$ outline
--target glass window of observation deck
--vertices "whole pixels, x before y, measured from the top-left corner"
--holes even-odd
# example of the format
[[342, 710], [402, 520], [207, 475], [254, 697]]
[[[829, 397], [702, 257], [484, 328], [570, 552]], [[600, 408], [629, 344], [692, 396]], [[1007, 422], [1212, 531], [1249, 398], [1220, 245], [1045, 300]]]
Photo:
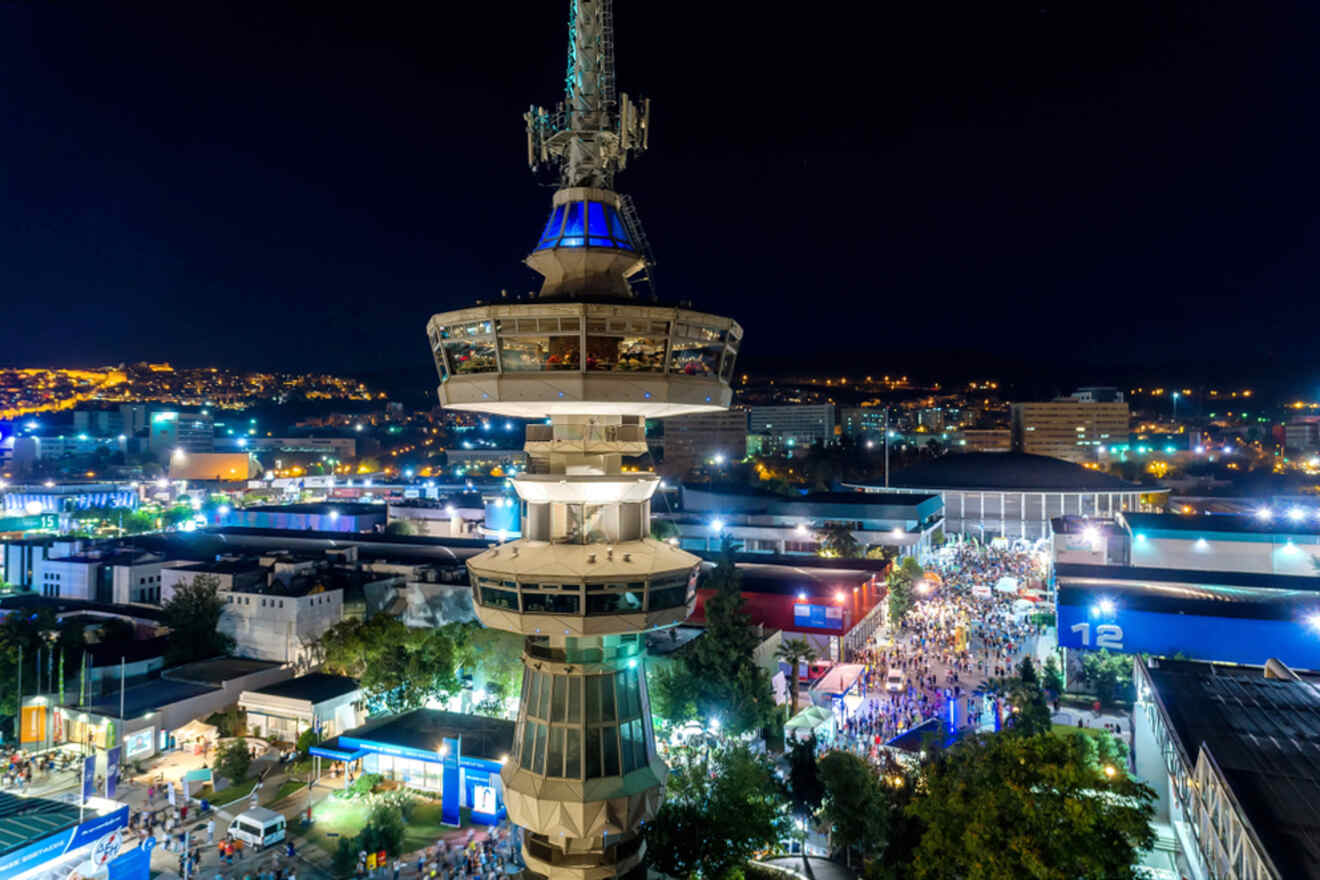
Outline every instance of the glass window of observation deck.
[[534, 594], [523, 594], [523, 613], [563, 614], [578, 615], [580, 606], [580, 596], [570, 594], [538, 592]]
[[507, 372], [531, 372], [561, 370], [577, 370], [579, 366], [579, 355], [580, 339], [578, 334], [567, 335], [502, 336], [500, 344], [502, 371]]
[[478, 338], [450, 340], [445, 342], [445, 352], [455, 375], [486, 372], [494, 372], [496, 368], [495, 354], [496, 350], [493, 336], [485, 339]]
[[665, 336], [622, 336], [588, 335], [586, 365], [588, 371], [663, 372], [668, 341]]
[[718, 375], [724, 348], [723, 344], [681, 339], [675, 339], [671, 356], [670, 373], [692, 376], [714, 376]]

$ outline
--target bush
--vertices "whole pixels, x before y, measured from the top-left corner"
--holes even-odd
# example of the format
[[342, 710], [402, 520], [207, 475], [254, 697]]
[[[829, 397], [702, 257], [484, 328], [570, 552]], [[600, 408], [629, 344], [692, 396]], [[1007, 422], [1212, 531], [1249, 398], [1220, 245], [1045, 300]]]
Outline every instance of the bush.
[[377, 852], [384, 849], [390, 857], [398, 856], [402, 850], [405, 831], [405, 821], [401, 809], [393, 804], [387, 803], [379, 803], [372, 808], [368, 820], [359, 837], [360, 848], [368, 852]]
[[332, 871], [337, 876], [347, 876], [355, 870], [357, 864], [358, 838], [339, 837], [332, 859]]
[[241, 739], [236, 739], [220, 747], [217, 757], [215, 768], [216, 773], [229, 779], [236, 784], [246, 780], [251, 764], [251, 759], [246, 742]]
[[299, 754], [300, 758], [305, 758], [309, 752], [310, 748], [319, 743], [320, 739], [316, 732], [313, 728], [308, 728], [298, 736], [295, 747]]
[[362, 797], [371, 793], [375, 786], [383, 780], [383, 775], [372, 773], [361, 773], [343, 793], [344, 797]]

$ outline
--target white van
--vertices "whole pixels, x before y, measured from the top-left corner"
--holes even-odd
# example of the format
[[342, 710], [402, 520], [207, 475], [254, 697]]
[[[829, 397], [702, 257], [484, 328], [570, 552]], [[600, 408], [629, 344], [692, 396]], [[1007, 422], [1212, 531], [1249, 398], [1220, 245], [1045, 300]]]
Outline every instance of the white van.
[[285, 840], [285, 818], [282, 814], [266, 808], [257, 807], [245, 811], [232, 820], [228, 828], [229, 835], [251, 847], [260, 848]]
[[897, 667], [890, 667], [887, 674], [885, 682], [885, 687], [888, 692], [902, 692], [905, 688], [905, 675], [903, 670]]

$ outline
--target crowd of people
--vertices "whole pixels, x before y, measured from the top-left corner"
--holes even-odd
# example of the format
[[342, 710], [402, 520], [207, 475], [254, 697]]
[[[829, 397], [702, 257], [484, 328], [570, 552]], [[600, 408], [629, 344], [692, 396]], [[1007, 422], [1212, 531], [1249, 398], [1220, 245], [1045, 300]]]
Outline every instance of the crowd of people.
[[934, 574], [917, 593], [915, 604], [901, 621], [893, 621], [850, 659], [864, 666], [856, 686], [861, 698], [851, 710], [845, 710], [834, 742], [820, 747], [846, 748], [864, 756], [877, 757], [881, 744], [935, 717], [950, 722], [958, 729], [980, 727], [988, 710], [977, 689], [988, 680], [1011, 676], [1023, 656], [1032, 649], [1041, 628], [1013, 608], [1019, 594], [997, 591], [994, 587], [1007, 576], [1027, 586], [1043, 576], [1035, 555], [1027, 549], [988, 546], [969, 542], [943, 549], [927, 564], [927, 571]]

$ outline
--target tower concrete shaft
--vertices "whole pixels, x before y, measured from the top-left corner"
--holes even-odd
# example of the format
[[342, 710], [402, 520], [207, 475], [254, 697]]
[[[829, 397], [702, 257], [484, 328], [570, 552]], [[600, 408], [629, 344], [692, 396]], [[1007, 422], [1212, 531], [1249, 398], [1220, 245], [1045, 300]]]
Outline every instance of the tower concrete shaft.
[[637, 828], [659, 808], [667, 770], [656, 752], [645, 678], [645, 632], [680, 622], [692, 611], [698, 559], [649, 536], [650, 498], [659, 480], [654, 474], [622, 472], [621, 461], [646, 449], [638, 417], [564, 414], [529, 430], [527, 449], [531, 466], [513, 483], [526, 507], [524, 538], [478, 555], [468, 562], [479, 616], [485, 625], [524, 634], [524, 678], [513, 753], [502, 774], [510, 818], [524, 829], [524, 857], [533, 875], [580, 880], [644, 874], [645, 847]]

